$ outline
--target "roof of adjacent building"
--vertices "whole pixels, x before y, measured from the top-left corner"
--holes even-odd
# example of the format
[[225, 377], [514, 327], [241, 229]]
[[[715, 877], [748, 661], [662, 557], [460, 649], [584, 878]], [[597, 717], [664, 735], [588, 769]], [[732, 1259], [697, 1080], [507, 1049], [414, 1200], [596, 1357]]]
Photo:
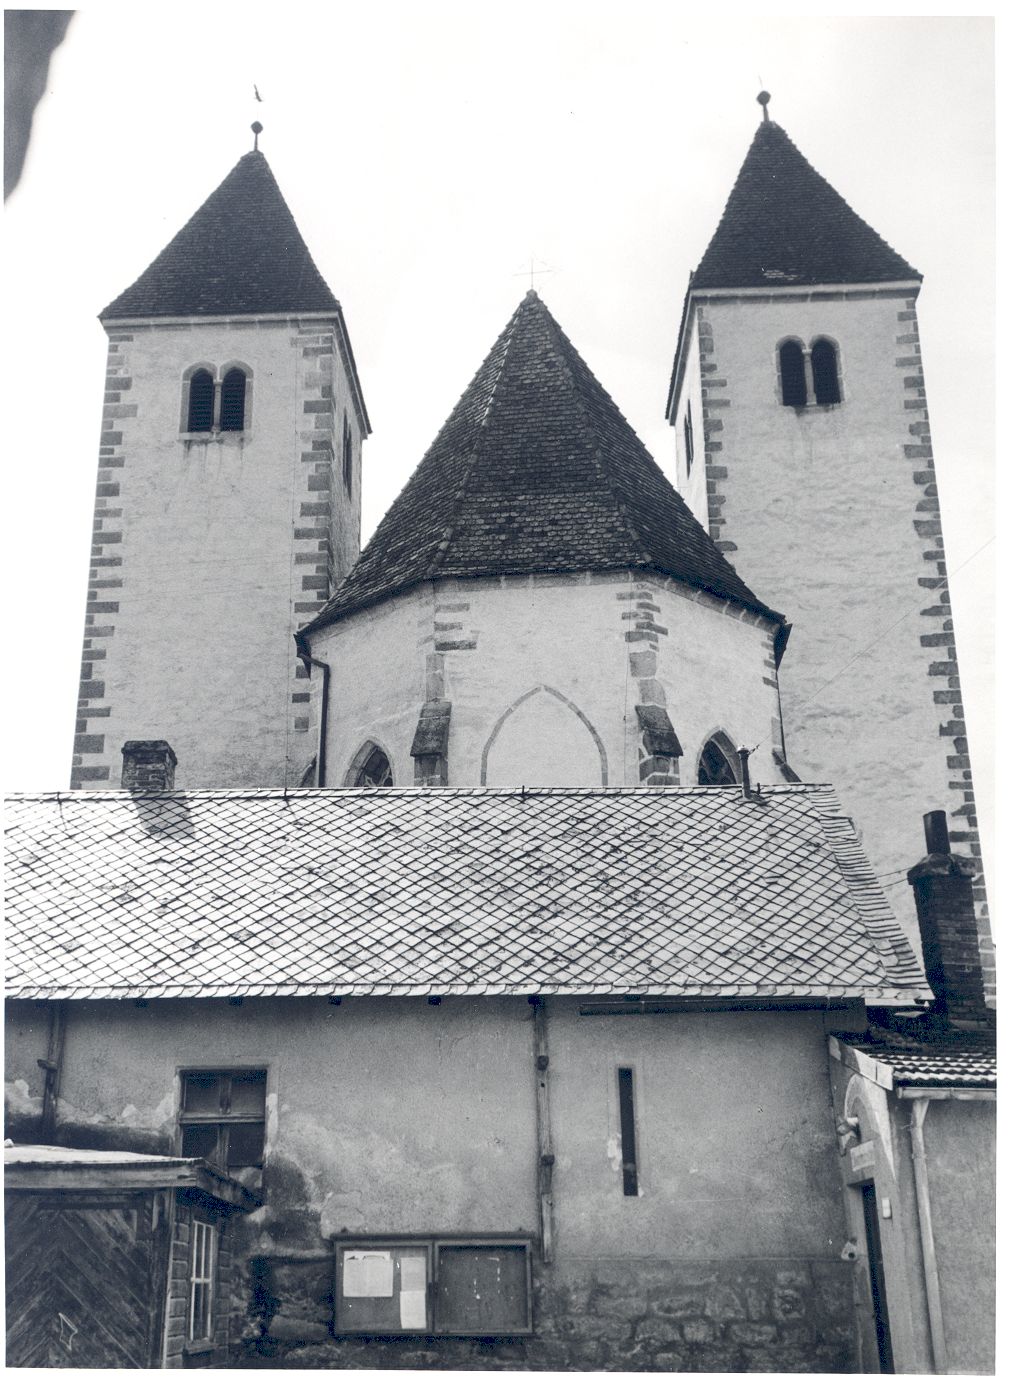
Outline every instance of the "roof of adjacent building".
[[398, 496], [344, 583], [323, 610], [304, 629], [309, 632], [428, 579], [638, 569], [658, 571], [780, 621], [781, 617], [752, 593], [689, 510], [535, 292], [529, 290], [403, 491]]
[[815, 999], [863, 997], [882, 1005], [930, 996], [924, 976], [829, 786], [767, 787], [748, 799], [738, 787], [574, 790], [435, 789], [58, 793], [12, 797], [7, 806], [7, 990], [13, 998], [75, 998], [326, 995], [577, 994]]
[[315, 265], [264, 155], [257, 150], [245, 154], [223, 181], [139, 278], [102, 311], [101, 319], [109, 319], [331, 312], [339, 312], [339, 304]]
[[246, 1210], [254, 1209], [261, 1202], [259, 1196], [202, 1158], [177, 1157], [115, 1150], [82, 1149], [40, 1144], [20, 1145], [11, 1144], [4, 1147], [4, 1183], [7, 1190], [40, 1191], [52, 1189], [101, 1190], [124, 1189], [199, 1188], [225, 1202]]
[[973, 1035], [954, 1031], [941, 1038], [923, 1040], [895, 1035], [878, 1044], [855, 1044], [852, 1048], [888, 1070], [892, 1085], [898, 1088], [959, 1087], [990, 1087], [996, 1084], [996, 1043], [993, 1035]]
[[920, 274], [859, 216], [810, 164], [778, 124], [766, 120], [759, 125], [714, 234], [693, 277], [692, 289], [749, 288], [756, 286], [871, 283], [922, 278]]

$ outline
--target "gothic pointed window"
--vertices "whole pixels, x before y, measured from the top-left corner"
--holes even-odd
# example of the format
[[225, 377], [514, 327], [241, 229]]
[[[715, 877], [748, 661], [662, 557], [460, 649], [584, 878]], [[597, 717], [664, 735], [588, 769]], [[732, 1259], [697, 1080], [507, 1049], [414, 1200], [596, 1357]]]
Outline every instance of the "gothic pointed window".
[[706, 742], [699, 759], [698, 770], [698, 785], [730, 785], [740, 783], [738, 757], [729, 739], [723, 734], [717, 734]]
[[209, 370], [199, 369], [190, 377], [187, 419], [187, 432], [210, 432], [213, 426], [215, 385], [213, 377]]
[[812, 344], [810, 352], [814, 393], [817, 405], [839, 404], [841, 397], [836, 346], [828, 339], [819, 337]]
[[347, 783], [357, 788], [384, 788], [393, 786], [394, 780], [389, 759], [381, 748], [369, 743], [358, 754], [351, 768]]
[[230, 432], [243, 431], [245, 423], [246, 374], [238, 367], [229, 370], [224, 376], [221, 388], [220, 430]]
[[782, 405], [804, 408], [807, 403], [807, 395], [804, 353], [801, 342], [789, 340], [781, 344], [778, 350]]

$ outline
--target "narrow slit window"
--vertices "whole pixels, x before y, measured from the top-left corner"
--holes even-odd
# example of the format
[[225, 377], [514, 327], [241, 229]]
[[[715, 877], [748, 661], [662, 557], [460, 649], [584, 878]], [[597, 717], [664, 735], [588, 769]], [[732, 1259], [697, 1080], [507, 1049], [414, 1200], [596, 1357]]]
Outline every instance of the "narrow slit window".
[[688, 400], [684, 421], [684, 439], [687, 477], [690, 475], [694, 456], [694, 445], [692, 415], [690, 402]]
[[840, 404], [840, 387], [836, 347], [828, 339], [820, 338], [813, 342], [810, 352], [815, 399], [818, 405]]
[[344, 486], [348, 496], [352, 496], [353, 486], [353, 435], [345, 412], [343, 420], [343, 453], [342, 458]]
[[633, 1069], [621, 1067], [617, 1070], [619, 1105], [623, 1192], [625, 1196], [637, 1196], [639, 1192], [638, 1185], [638, 1171], [634, 1103]]
[[782, 405], [804, 408], [807, 403], [807, 396], [804, 353], [802, 345], [796, 341], [786, 341], [779, 347], [779, 361]]
[[215, 386], [214, 379], [209, 371], [201, 369], [193, 373], [189, 383], [189, 392], [187, 426], [187, 432], [211, 432], [213, 425]]
[[191, 1343], [203, 1343], [213, 1338], [213, 1297], [215, 1228], [211, 1224], [195, 1219], [192, 1225], [192, 1251], [189, 1312], [187, 1336]]
[[245, 372], [238, 368], [233, 368], [226, 373], [223, 379], [221, 390], [221, 404], [220, 425], [221, 431], [238, 432], [244, 429], [245, 421], [246, 377]]

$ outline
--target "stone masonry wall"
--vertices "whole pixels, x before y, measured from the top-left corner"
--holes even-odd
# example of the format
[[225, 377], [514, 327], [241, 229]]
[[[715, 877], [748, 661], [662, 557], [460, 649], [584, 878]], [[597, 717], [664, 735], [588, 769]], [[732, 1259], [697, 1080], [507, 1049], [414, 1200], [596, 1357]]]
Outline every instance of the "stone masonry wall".
[[858, 1370], [851, 1306], [853, 1277], [850, 1266], [836, 1261], [663, 1260], [631, 1257], [544, 1265], [533, 1261], [533, 1333], [527, 1337], [333, 1337], [333, 1257], [310, 1260], [256, 1258], [249, 1279], [249, 1310], [237, 1310], [232, 1332], [237, 1346], [231, 1363], [245, 1367], [573, 1371], [848, 1372]]

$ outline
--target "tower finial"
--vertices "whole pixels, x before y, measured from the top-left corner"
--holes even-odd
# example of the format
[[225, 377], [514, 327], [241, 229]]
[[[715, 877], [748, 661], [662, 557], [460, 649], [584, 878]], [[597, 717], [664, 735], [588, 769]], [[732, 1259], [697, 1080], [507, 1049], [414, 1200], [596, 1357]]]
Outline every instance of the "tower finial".
[[767, 106], [771, 98], [769, 91], [763, 90], [756, 97], [757, 102], [761, 105], [763, 114], [763, 121], [767, 122], [769, 119]]
[[263, 125], [258, 121], [254, 121], [251, 126], [251, 129], [254, 135], [254, 151], [258, 151], [258, 139], [259, 135], [263, 130]]

